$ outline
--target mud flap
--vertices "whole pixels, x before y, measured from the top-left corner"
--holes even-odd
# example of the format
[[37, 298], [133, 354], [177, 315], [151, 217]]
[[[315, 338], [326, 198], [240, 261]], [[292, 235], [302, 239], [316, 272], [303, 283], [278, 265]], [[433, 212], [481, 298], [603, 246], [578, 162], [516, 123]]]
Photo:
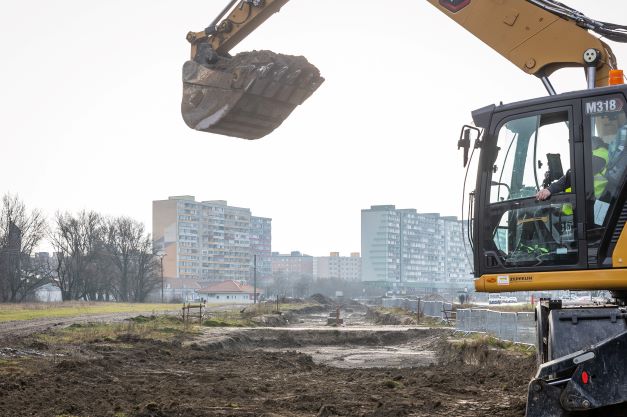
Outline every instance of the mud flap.
[[526, 417], [566, 417], [579, 415], [584, 411], [594, 410], [627, 402], [627, 332], [623, 332], [585, 349], [554, 360], [541, 365], [535, 378], [529, 385]]
[[258, 139], [272, 132], [289, 116], [296, 106], [302, 104], [324, 81], [317, 69], [302, 57], [293, 57], [271, 53], [267, 51], [241, 53], [231, 59], [223, 58], [218, 65], [206, 66], [193, 61], [187, 61], [183, 67], [183, 97], [181, 107], [182, 116], [188, 126], [196, 130], [248, 139]]

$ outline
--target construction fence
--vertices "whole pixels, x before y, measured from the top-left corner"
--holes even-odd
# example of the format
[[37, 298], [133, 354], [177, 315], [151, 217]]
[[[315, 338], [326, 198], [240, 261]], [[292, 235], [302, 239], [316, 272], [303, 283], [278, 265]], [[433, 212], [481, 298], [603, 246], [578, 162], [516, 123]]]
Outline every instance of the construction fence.
[[424, 316], [442, 319], [446, 319], [450, 318], [450, 312], [454, 304], [440, 301], [424, 301], [415, 299], [401, 298], [383, 298], [382, 303], [383, 307], [390, 308], [400, 308], [414, 312], [417, 312], [418, 306], [420, 306], [421, 315]]
[[456, 329], [461, 331], [485, 333], [502, 340], [532, 345], [536, 344], [536, 335], [535, 316], [533, 312], [502, 312], [485, 309], [456, 309], [455, 314], [450, 314], [454, 304], [440, 301], [424, 301], [406, 298], [383, 298], [382, 303], [385, 308], [400, 308], [414, 312], [420, 307], [421, 315], [449, 321], [454, 316]]
[[456, 329], [461, 331], [486, 333], [499, 339], [503, 340], [532, 345], [536, 343], [536, 334], [535, 317], [533, 312], [501, 312], [484, 309], [457, 309], [456, 314]]

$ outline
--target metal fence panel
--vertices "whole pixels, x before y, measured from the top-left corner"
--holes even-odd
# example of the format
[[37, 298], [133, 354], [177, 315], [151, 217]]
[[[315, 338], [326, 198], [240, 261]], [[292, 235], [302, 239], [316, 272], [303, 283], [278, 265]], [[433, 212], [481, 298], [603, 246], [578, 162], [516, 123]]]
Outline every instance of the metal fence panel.
[[536, 337], [535, 316], [533, 312], [501, 312], [483, 309], [458, 309], [457, 314], [456, 329], [463, 331], [481, 332], [489, 334], [500, 339], [514, 342], [530, 344], [535, 344]]

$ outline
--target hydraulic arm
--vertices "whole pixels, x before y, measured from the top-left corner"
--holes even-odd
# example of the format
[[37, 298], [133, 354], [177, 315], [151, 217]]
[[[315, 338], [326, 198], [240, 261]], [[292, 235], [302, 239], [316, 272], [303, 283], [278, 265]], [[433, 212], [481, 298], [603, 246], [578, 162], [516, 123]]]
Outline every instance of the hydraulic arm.
[[[518, 0], [492, 1], [427, 0], [433, 5], [526, 73], [534, 75], [542, 79], [548, 89], [552, 90], [547, 77], [557, 70], [568, 67], [582, 67], [596, 69], [592, 74], [592, 86], [603, 86], [607, 84], [610, 69], [616, 69], [616, 61], [610, 47], [587, 31], [598, 27], [590, 24], [586, 27], [581, 26], [590, 19], [571, 9], [556, 9], [555, 2], [546, 2]], [[616, 37], [620, 37], [625, 41], [624, 32]]]

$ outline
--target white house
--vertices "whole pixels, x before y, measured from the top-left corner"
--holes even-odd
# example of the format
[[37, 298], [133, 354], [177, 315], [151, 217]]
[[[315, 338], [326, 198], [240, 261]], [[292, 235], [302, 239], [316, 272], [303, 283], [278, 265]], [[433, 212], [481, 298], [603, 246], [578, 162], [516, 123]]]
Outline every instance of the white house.
[[[254, 302], [254, 289], [252, 286], [234, 281], [230, 280], [228, 281], [220, 282], [209, 285], [196, 291], [200, 297], [204, 299], [209, 303], [234, 303], [241, 304]], [[257, 287], [257, 301], [263, 291]]]

